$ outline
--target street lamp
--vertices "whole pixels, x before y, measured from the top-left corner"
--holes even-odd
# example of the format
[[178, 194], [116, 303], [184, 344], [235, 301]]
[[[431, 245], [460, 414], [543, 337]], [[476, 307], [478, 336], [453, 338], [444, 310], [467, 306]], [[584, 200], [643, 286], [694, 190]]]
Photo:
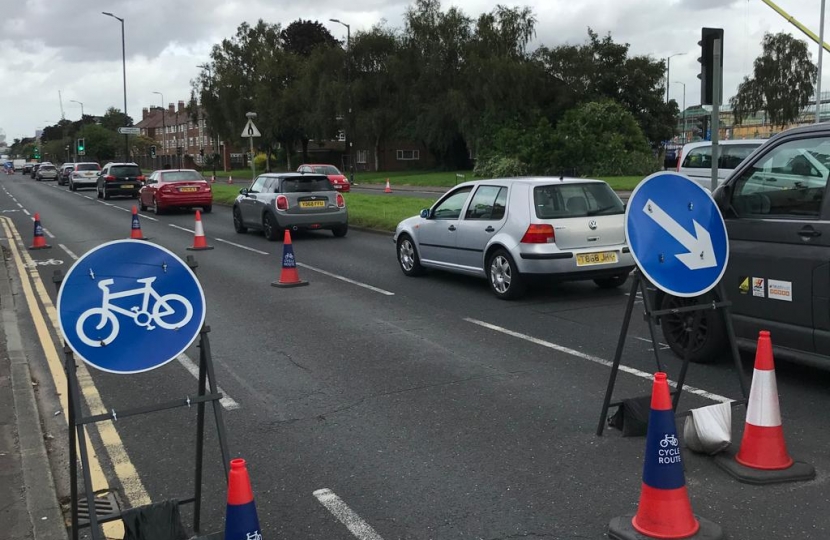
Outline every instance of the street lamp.
[[[121, 23], [122, 51], [122, 64], [123, 86], [124, 108], [125, 119], [128, 115], [127, 106], [126, 81], [126, 65], [125, 46], [125, 42], [124, 19], [116, 16], [109, 12], [101, 12], [106, 16], [112, 17]], [[124, 134], [125, 146], [125, 161], [129, 161], [129, 148], [128, 135]]]
[[687, 140], [686, 127], [687, 129], [686, 122], [686, 106], [685, 102], [686, 88], [686, 84], [682, 82], [678, 81], [674, 81], [675, 84], [681, 84], [683, 87], [683, 141], [685, 145]]
[[75, 100], [70, 100], [70, 102], [73, 102], [79, 104], [81, 107], [82, 113], [81, 120], [83, 119], [84, 113], [84, 105], [82, 102]]
[[161, 155], [166, 156], [166, 148], [167, 150], [166, 141], [166, 116], [165, 103], [163, 93], [154, 90], [153, 94], [158, 94], [161, 98], [161, 109], [163, 129], [162, 134], [162, 147], [163, 151]]
[[350, 25], [343, 22], [338, 19], [330, 19], [330, 22], [336, 23], [345, 27], [347, 31], [346, 56], [347, 56], [347, 84], [348, 106], [347, 117], [346, 144], [350, 158], [350, 183], [356, 185], [354, 181], [355, 162], [356, 158], [353, 151], [353, 141], [354, 143], [353, 128], [352, 93], [350, 71], [351, 58], [350, 45]]
[[671, 55], [667, 57], [667, 66], [666, 83], [667, 81], [666, 88], [666, 103], [670, 102], [669, 101], [669, 92], [670, 70], [670, 61], [672, 57], [676, 56], [685, 55], [685, 51], [680, 53], [676, 53]]

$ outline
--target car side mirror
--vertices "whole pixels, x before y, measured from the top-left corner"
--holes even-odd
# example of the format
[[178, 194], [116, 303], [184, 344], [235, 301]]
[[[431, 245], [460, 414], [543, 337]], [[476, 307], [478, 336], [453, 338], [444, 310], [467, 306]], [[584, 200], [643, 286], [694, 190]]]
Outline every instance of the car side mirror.
[[729, 201], [731, 200], [732, 186], [731, 184], [723, 184], [717, 188], [712, 195], [713, 199], [723, 214], [729, 209]]
[[239, 193], [244, 196], [248, 196], [249, 193], [247, 188], [243, 188], [239, 190]]
[[428, 219], [431, 217], [430, 214], [430, 209], [422, 209], [420, 212], [420, 217], [424, 219]]

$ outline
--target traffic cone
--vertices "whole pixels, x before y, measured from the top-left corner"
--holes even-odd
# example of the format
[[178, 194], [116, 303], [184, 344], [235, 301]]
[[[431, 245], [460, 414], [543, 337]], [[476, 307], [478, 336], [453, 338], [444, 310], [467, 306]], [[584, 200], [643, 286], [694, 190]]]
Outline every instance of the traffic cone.
[[389, 179], [387, 177], [386, 181], [386, 185], [384, 191], [386, 193], [392, 193], [392, 189], [391, 188]]
[[717, 539], [723, 536], [722, 529], [717, 525], [693, 514], [686, 487], [680, 447], [666, 374], [658, 371], [654, 376], [641, 490], [637, 514], [633, 516], [622, 516], [610, 520], [608, 533], [609, 537], [621, 540], [631, 540], [644, 538], [677, 539], [687, 538], [704, 539]]
[[216, 183], [216, 179], [215, 175], [211, 177], [211, 183], [215, 184]]
[[228, 179], [227, 184], [233, 184], [233, 181], [232, 176], [229, 176]]
[[271, 286], [285, 288], [303, 286], [310, 284], [306, 281], [300, 280], [297, 269], [289, 230], [287, 228], [284, 233], [284, 251], [282, 261], [282, 267], [279, 281], [272, 282]]
[[230, 463], [231, 468], [229, 473], [225, 533], [224, 540], [239, 540], [262, 539], [254, 498], [248, 473], [244, 459], [233, 459]]
[[52, 246], [47, 244], [44, 237], [43, 228], [40, 220], [39, 213], [36, 213], [34, 219], [34, 236], [32, 245], [28, 249], [33, 250], [48, 249]]
[[141, 229], [140, 222], [136, 206], [132, 206], [132, 211], [131, 232], [130, 237], [131, 239], [144, 240], [144, 238]]
[[215, 249], [207, 244], [203, 226], [201, 218], [201, 214], [200, 210], [196, 210], [194, 236], [194, 242], [192, 247], [185, 248], [188, 250], [194, 251], [207, 250]]
[[789, 455], [785, 442], [780, 412], [771, 340], [769, 331], [760, 331], [757, 345], [754, 371], [746, 415], [745, 429], [739, 451], [736, 456], [717, 456], [716, 463], [737, 479], [746, 483], [761, 484], [814, 479], [815, 471], [812, 465], [802, 462], [795, 462]]

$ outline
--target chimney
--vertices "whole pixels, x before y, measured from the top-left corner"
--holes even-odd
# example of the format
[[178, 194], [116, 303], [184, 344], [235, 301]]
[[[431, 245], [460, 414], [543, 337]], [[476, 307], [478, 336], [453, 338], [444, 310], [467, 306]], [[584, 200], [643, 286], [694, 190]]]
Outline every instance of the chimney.
[[168, 107], [168, 112], [172, 114], [176, 113], [175, 109], [175, 105], [172, 103], [170, 103]]
[[185, 102], [180, 100], [179, 102], [178, 100], [178, 111], [179, 113], [183, 113], [185, 108]]
[[146, 119], [149, 115], [149, 109], [147, 108], [143, 108], [142, 111], [142, 120]]

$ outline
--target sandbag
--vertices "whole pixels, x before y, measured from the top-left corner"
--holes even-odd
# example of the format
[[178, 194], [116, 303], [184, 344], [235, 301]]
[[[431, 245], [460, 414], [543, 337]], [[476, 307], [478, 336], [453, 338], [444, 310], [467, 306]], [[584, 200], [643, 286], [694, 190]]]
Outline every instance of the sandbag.
[[647, 432], [648, 422], [650, 412], [651, 396], [644, 396], [636, 398], [624, 399], [615, 413], [608, 418], [608, 425], [613, 428], [621, 430], [624, 437], [639, 436], [645, 436]]
[[684, 426], [684, 440], [687, 447], [695, 452], [713, 455], [727, 448], [731, 443], [731, 403], [724, 402], [692, 410], [690, 415], [686, 419]]
[[122, 514], [125, 531], [124, 540], [186, 540], [187, 535], [181, 522], [178, 501], [174, 500], [169, 500], [126, 510]]

